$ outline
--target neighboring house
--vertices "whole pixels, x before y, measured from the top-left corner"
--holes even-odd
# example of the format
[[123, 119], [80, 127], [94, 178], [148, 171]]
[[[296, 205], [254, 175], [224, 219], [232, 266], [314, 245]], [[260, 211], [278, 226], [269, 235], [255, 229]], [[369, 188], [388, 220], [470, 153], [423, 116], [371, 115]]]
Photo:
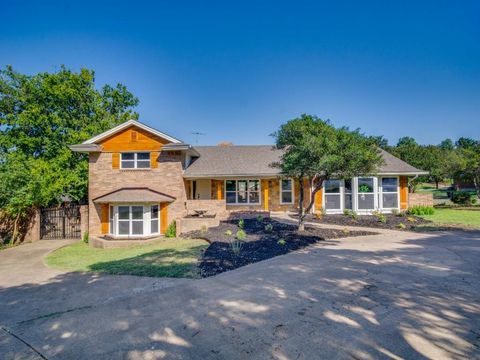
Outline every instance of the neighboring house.
[[[272, 163], [279, 160], [282, 152], [269, 145], [249, 146], [192, 146], [134, 120], [130, 120], [81, 144], [69, 146], [73, 151], [89, 153], [89, 233], [94, 236], [107, 235], [114, 237], [142, 238], [163, 234], [170, 223], [196, 210], [206, 210], [222, 216], [234, 211], [292, 211], [296, 209], [300, 185], [288, 178], [282, 178], [279, 169], [272, 167]], [[408, 205], [407, 177], [426, 174], [382, 150], [384, 162], [375, 176], [367, 175], [349, 180], [328, 180], [316, 195], [313, 212], [342, 213], [346, 208], [361, 213], [370, 213], [376, 210], [387, 212], [406, 209]], [[310, 189], [306, 180], [305, 198], [309, 199]]]

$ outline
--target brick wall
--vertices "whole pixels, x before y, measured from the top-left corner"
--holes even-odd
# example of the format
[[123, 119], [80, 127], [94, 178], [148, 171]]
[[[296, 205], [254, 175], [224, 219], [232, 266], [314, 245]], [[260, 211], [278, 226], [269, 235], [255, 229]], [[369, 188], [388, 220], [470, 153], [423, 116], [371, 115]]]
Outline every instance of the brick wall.
[[226, 209], [226, 204], [225, 200], [187, 200], [186, 203], [187, 213], [190, 215], [194, 213], [194, 210], [206, 210], [208, 215], [215, 214], [217, 218], [224, 219], [228, 217]]
[[177, 199], [168, 205], [168, 224], [177, 218], [182, 217], [186, 214], [185, 203], [187, 199], [183, 176], [181, 157], [180, 153], [176, 153], [170, 152], [166, 154], [161, 153], [157, 159], [158, 166], [155, 168], [142, 170], [130, 170], [112, 169], [112, 153], [108, 152], [91, 153], [89, 160], [89, 235], [94, 236], [101, 235], [101, 208], [100, 204], [94, 204], [92, 200], [107, 193], [117, 190], [124, 187], [147, 187], [153, 190], [161, 192]]
[[433, 206], [433, 194], [425, 194], [413, 193], [409, 193], [408, 196], [408, 207], [419, 206], [419, 205], [426, 206]]

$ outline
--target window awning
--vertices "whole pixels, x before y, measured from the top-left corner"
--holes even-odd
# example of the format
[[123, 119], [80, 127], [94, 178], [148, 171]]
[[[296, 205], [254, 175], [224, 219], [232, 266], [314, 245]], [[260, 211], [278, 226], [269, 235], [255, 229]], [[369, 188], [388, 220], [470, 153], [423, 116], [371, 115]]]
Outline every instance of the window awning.
[[93, 203], [150, 203], [173, 202], [175, 198], [165, 194], [152, 190], [148, 188], [124, 188], [114, 191], [93, 199]]

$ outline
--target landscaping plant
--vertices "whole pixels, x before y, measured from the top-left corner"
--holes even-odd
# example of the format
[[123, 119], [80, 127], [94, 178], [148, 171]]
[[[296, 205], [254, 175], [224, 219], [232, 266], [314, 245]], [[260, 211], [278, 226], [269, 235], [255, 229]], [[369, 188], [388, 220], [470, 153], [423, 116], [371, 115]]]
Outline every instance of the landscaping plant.
[[244, 230], [238, 230], [235, 237], [238, 240], [244, 240], [246, 238], [246, 234]]
[[225, 235], [230, 236], [232, 236], [232, 231], [229, 229], [225, 231]]
[[245, 223], [244, 219], [240, 219], [238, 222], [238, 227], [241, 229], [243, 229], [245, 225]]
[[87, 230], [83, 235], [83, 242], [87, 244], [89, 243], [89, 233]]
[[454, 192], [451, 198], [452, 202], [462, 205], [472, 205], [472, 197], [469, 191], [457, 191], [455, 192]]
[[265, 227], [265, 232], [270, 233], [273, 231], [273, 225], [271, 224], [266, 224]]
[[284, 239], [279, 239], [277, 243], [278, 245], [285, 246], [286, 244], [286, 240]]
[[429, 206], [418, 205], [412, 207], [407, 210], [408, 215], [418, 215], [416, 216], [425, 215], [432, 215], [435, 213], [435, 209], [433, 207]]
[[257, 221], [257, 222], [262, 223], [263, 221], [264, 220], [262, 215], [259, 215], [256, 217]]
[[172, 221], [169, 225], [165, 233], [165, 237], [170, 238], [176, 237], [176, 222], [174, 221]]

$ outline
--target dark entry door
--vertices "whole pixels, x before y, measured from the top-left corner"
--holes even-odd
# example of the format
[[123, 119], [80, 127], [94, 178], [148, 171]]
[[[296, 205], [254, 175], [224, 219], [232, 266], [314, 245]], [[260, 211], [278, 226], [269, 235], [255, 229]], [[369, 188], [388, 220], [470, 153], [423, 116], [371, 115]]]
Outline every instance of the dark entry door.
[[61, 207], [43, 208], [41, 211], [41, 226], [40, 233], [41, 239], [78, 239], [81, 237], [80, 224], [80, 205], [69, 205], [71, 206]]

